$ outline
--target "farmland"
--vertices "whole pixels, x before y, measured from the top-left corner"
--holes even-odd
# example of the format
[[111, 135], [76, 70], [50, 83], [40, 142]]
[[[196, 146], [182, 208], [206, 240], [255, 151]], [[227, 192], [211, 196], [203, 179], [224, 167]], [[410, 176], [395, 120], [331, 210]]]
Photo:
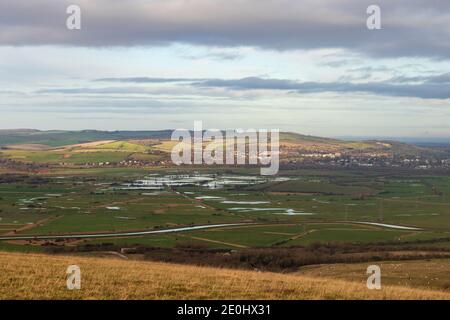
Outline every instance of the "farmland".
[[[145, 174], [97, 174], [59, 176], [49, 175], [40, 177], [16, 176], [17, 182], [0, 183], [0, 194], [2, 201], [0, 206], [1, 230], [5, 233], [19, 235], [50, 235], [159, 229], [218, 223], [251, 223], [255, 225], [186, 232], [182, 236], [215, 247], [247, 247], [270, 246], [283, 241], [283, 246], [305, 245], [315, 242], [364, 242], [429, 240], [450, 237], [450, 203], [447, 195], [450, 190], [450, 179], [443, 177], [395, 177], [377, 176], [364, 179], [359, 176], [350, 177], [306, 175], [299, 172], [293, 176], [291, 171], [279, 181], [269, 179], [248, 185], [234, 185], [216, 189], [197, 185], [165, 186], [157, 190], [148, 190], [138, 187], [126, 187], [138, 178], [145, 179]], [[173, 235], [139, 237], [114, 241], [142, 243], [156, 242], [166, 246], [184, 240], [179, 234]], [[398, 229], [377, 225], [361, 224], [358, 222], [371, 222], [412, 227], [417, 229]], [[210, 175], [190, 172], [198, 179]], [[152, 172], [163, 178], [166, 172]], [[240, 178], [253, 178], [247, 175], [234, 175]]]
[[[209, 166], [177, 167], [166, 163], [173, 142], [156, 137], [116, 136], [90, 132], [99, 140], [58, 141], [57, 135], [48, 133], [53, 140], [43, 140], [45, 135], [38, 133], [35, 142], [17, 136], [0, 151], [4, 166], [0, 172], [0, 239], [0, 251], [5, 252], [37, 252], [59, 256], [72, 255], [102, 256], [106, 252], [124, 253], [129, 260], [149, 263], [150, 268], [176, 268], [171, 265], [158, 265], [161, 261], [205, 268], [257, 269], [264, 272], [303, 273], [314, 282], [322, 277], [347, 281], [357, 280], [367, 263], [381, 261], [392, 274], [386, 283], [436, 291], [449, 291], [446, 286], [423, 280], [401, 282], [393, 267], [396, 263], [416, 271], [424, 261], [443, 265], [450, 255], [450, 177], [445, 170], [418, 170], [413, 167], [387, 168], [283, 167], [277, 176], [260, 177], [258, 168]], [[385, 152], [386, 145], [372, 142], [341, 142], [337, 140], [307, 137], [284, 135], [283, 142], [288, 148], [301, 147], [314, 153], [318, 147], [341, 151], [345, 148]], [[312, 297], [298, 293], [291, 295], [278, 294], [272, 298]], [[426, 264], [427, 276], [438, 278]], [[141, 294], [160, 298], [154, 291]], [[343, 275], [347, 267], [352, 271], [350, 276]], [[108, 293], [91, 292], [94, 297]], [[240, 293], [232, 297], [248, 297]], [[416, 152], [430, 152], [419, 148]], [[29, 256], [36, 260], [41, 256]]]

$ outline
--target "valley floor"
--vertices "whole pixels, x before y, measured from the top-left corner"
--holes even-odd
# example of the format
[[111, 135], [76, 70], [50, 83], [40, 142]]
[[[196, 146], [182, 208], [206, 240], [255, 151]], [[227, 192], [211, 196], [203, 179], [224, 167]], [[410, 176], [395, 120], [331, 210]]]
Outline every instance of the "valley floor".
[[[387, 285], [380, 290], [368, 290], [363, 282], [355, 282], [294, 274], [284, 274], [181, 265], [174, 264], [125, 260], [110, 258], [32, 254], [0, 252], [0, 299], [450, 299], [450, 293], [438, 290], [434, 291]], [[66, 270], [69, 265], [78, 265], [81, 269], [81, 290], [68, 290], [66, 286]]]

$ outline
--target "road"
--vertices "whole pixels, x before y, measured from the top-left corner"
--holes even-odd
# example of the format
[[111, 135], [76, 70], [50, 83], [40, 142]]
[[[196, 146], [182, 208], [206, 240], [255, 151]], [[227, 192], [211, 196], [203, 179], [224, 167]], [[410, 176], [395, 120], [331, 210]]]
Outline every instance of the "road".
[[125, 232], [103, 233], [81, 234], [59, 235], [26, 236], [8, 236], [0, 237], [0, 241], [9, 240], [45, 240], [68, 239], [95, 238], [107, 238], [118, 237], [139, 236], [157, 234], [172, 233], [188, 231], [206, 229], [224, 227], [238, 226], [249, 225], [254, 225], [254, 223], [237, 223], [233, 224], [225, 224], [203, 225], [197, 226], [176, 228], [159, 230], [138, 231], [134, 232]]
[[[50, 240], [63, 239], [106, 238], [136, 236], [140, 236], [156, 234], [172, 233], [205, 229], [224, 227], [257, 225], [257, 223], [237, 223], [231, 224], [219, 224], [205, 225], [186, 227], [157, 230], [153, 230], [130, 232], [122, 231], [124, 232], [116, 232], [84, 234], [55, 235], [25, 236], [6, 236], [0, 237], [0, 241], [15, 240]], [[345, 223], [351, 223], [371, 225], [386, 228], [406, 230], [415, 230], [419, 231], [424, 229], [412, 227], [388, 224], [370, 222], [352, 221], [346, 221]]]

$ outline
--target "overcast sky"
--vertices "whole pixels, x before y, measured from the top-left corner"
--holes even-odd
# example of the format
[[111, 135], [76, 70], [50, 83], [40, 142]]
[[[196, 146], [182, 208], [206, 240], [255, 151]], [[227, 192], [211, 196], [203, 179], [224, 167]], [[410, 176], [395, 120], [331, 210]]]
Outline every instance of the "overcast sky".
[[[450, 0], [321, 0], [95, 0], [1, 0], [0, 8], [0, 128], [143, 130], [174, 128], [192, 128], [194, 120], [202, 120], [206, 128], [277, 128], [281, 130], [324, 136], [450, 137]], [[81, 9], [81, 30], [67, 30], [66, 25], [66, 7], [76, 3]], [[375, 3], [381, 7], [381, 30], [370, 30], [366, 27], [367, 7]]]

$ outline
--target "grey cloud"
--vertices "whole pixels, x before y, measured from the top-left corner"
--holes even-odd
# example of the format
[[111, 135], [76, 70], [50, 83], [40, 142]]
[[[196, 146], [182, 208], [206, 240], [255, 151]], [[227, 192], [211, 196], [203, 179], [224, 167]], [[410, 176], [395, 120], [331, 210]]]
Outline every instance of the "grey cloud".
[[24, 92], [13, 90], [0, 90], [0, 95], [20, 95], [24, 94]]
[[248, 77], [245, 78], [233, 80], [215, 79], [205, 80], [193, 83], [193, 85], [201, 87], [218, 87], [231, 89], [238, 90], [245, 90], [254, 89], [259, 90], [263, 89], [270, 90], [299, 90], [299, 83], [295, 81], [291, 80], [279, 79], [267, 79], [256, 77]]
[[132, 87], [118, 87], [96, 88], [91, 88], [81, 87], [79, 88], [67, 88], [45, 89], [37, 90], [36, 93], [41, 94], [52, 94], [56, 93], [67, 94], [136, 94], [149, 93], [149, 91], [144, 88]]
[[[289, 89], [289, 84], [292, 90], [296, 88], [297, 82], [291, 80], [277, 79], [265, 79], [257, 77], [249, 77], [236, 80], [213, 79], [201, 78], [169, 78], [147, 77], [126, 77], [122, 78], [104, 78], [94, 79], [93, 81], [128, 83], [147, 83], [154, 84], [161, 83], [159, 84], [170, 83], [180, 83], [184, 82], [199, 87], [223, 87], [233, 89]], [[62, 93], [65, 89], [54, 89]], [[83, 88], [83, 90], [89, 91], [91, 89]], [[77, 90], [75, 89], [67, 89], [69, 90]]]
[[[248, 93], [243, 93], [235, 91], [215, 90], [201, 90], [197, 87], [183, 81], [184, 86], [155, 87], [141, 86], [131, 86], [97, 87], [55, 88], [47, 88], [34, 91], [36, 95], [47, 95], [62, 94], [78, 96], [89, 95], [90, 98], [102, 98], [108, 95], [117, 99], [133, 95], [136, 100], [138, 97], [153, 96], [159, 96], [159, 99], [170, 100], [175, 100], [180, 99], [184, 101], [197, 99], [200, 97], [217, 100], [229, 99], [240, 100], [248, 100], [254, 98], [254, 94]], [[146, 83], [160, 83], [164, 84], [168, 83], [172, 83], [171, 79], [163, 79], [159, 82], [155, 82], [155, 78], [150, 78], [151, 82], [141, 82], [138, 80], [137, 84]], [[112, 82], [134, 82], [136, 78], [122, 78], [124, 79], [111, 78]]]
[[444, 83], [449, 84], [450, 82], [450, 72], [448, 73], [447, 73], [435, 76], [430, 77], [427, 81], [433, 83]]
[[386, 82], [359, 83], [339, 82], [331, 82], [327, 83], [321, 82], [298, 82], [290, 80], [276, 79], [265, 79], [254, 77], [234, 80], [211, 80], [195, 83], [195, 85], [203, 87], [218, 87], [227, 88], [235, 90], [257, 90], [261, 89], [274, 90], [286, 90], [301, 93], [317, 93], [324, 92], [353, 93], [360, 92], [387, 96], [410, 97], [414, 97], [426, 99], [450, 99], [450, 85], [445, 85], [438, 83], [404, 84], [398, 84]]
[[[302, 82], [286, 79], [272, 79], [256, 77], [250, 77], [238, 79], [199, 79], [177, 78], [110, 78], [109, 81], [116, 82], [149, 83], [165, 83], [178, 82], [180, 92], [183, 92], [183, 88], [188, 87], [203, 89], [208, 89], [219, 88], [232, 91], [267, 90], [277, 90], [289, 92], [306, 94], [311, 93], [333, 92], [338, 93], [366, 93], [386, 96], [403, 97], [413, 97], [427, 99], [450, 99], [450, 82], [447, 82], [449, 74], [443, 74], [430, 77], [421, 77], [422, 82], [410, 84], [403, 81], [399, 81], [367, 82], [363, 83], [359, 82]], [[151, 94], [158, 93], [146, 87], [109, 87], [107, 88], [68, 88], [46, 89], [40, 90], [36, 93], [52, 94], [50, 93], [76, 94]], [[207, 90], [202, 90], [195, 92], [189, 92], [190, 94], [203, 95], [208, 95]], [[108, 78], [104, 78], [103, 81], [108, 81]], [[177, 92], [171, 91], [172, 95]]]
[[401, 83], [408, 83], [421, 82], [433, 84], [450, 84], [450, 72], [448, 73], [441, 74], [437, 74], [422, 76], [424, 75], [412, 76], [401, 76], [395, 77], [390, 81]]
[[375, 56], [392, 57], [405, 56], [450, 57], [450, 30], [447, 25], [450, 18], [450, 2], [446, 0], [377, 0], [382, 12], [382, 30], [369, 31], [366, 27], [366, 8], [374, 1], [368, 0], [275, 0], [271, 1], [249, 0], [156, 0], [152, 1], [138, 0], [132, 2], [115, 0], [79, 0], [75, 2], [82, 8], [82, 30], [70, 31], [65, 28], [65, 9], [73, 0], [42, 0], [38, 1], [18, 0], [1, 0], [0, 5], [0, 45], [63, 45], [103, 47], [117, 46], [165, 45], [176, 43], [224, 47], [252, 46], [261, 48], [281, 50], [298, 49], [343, 48]]

